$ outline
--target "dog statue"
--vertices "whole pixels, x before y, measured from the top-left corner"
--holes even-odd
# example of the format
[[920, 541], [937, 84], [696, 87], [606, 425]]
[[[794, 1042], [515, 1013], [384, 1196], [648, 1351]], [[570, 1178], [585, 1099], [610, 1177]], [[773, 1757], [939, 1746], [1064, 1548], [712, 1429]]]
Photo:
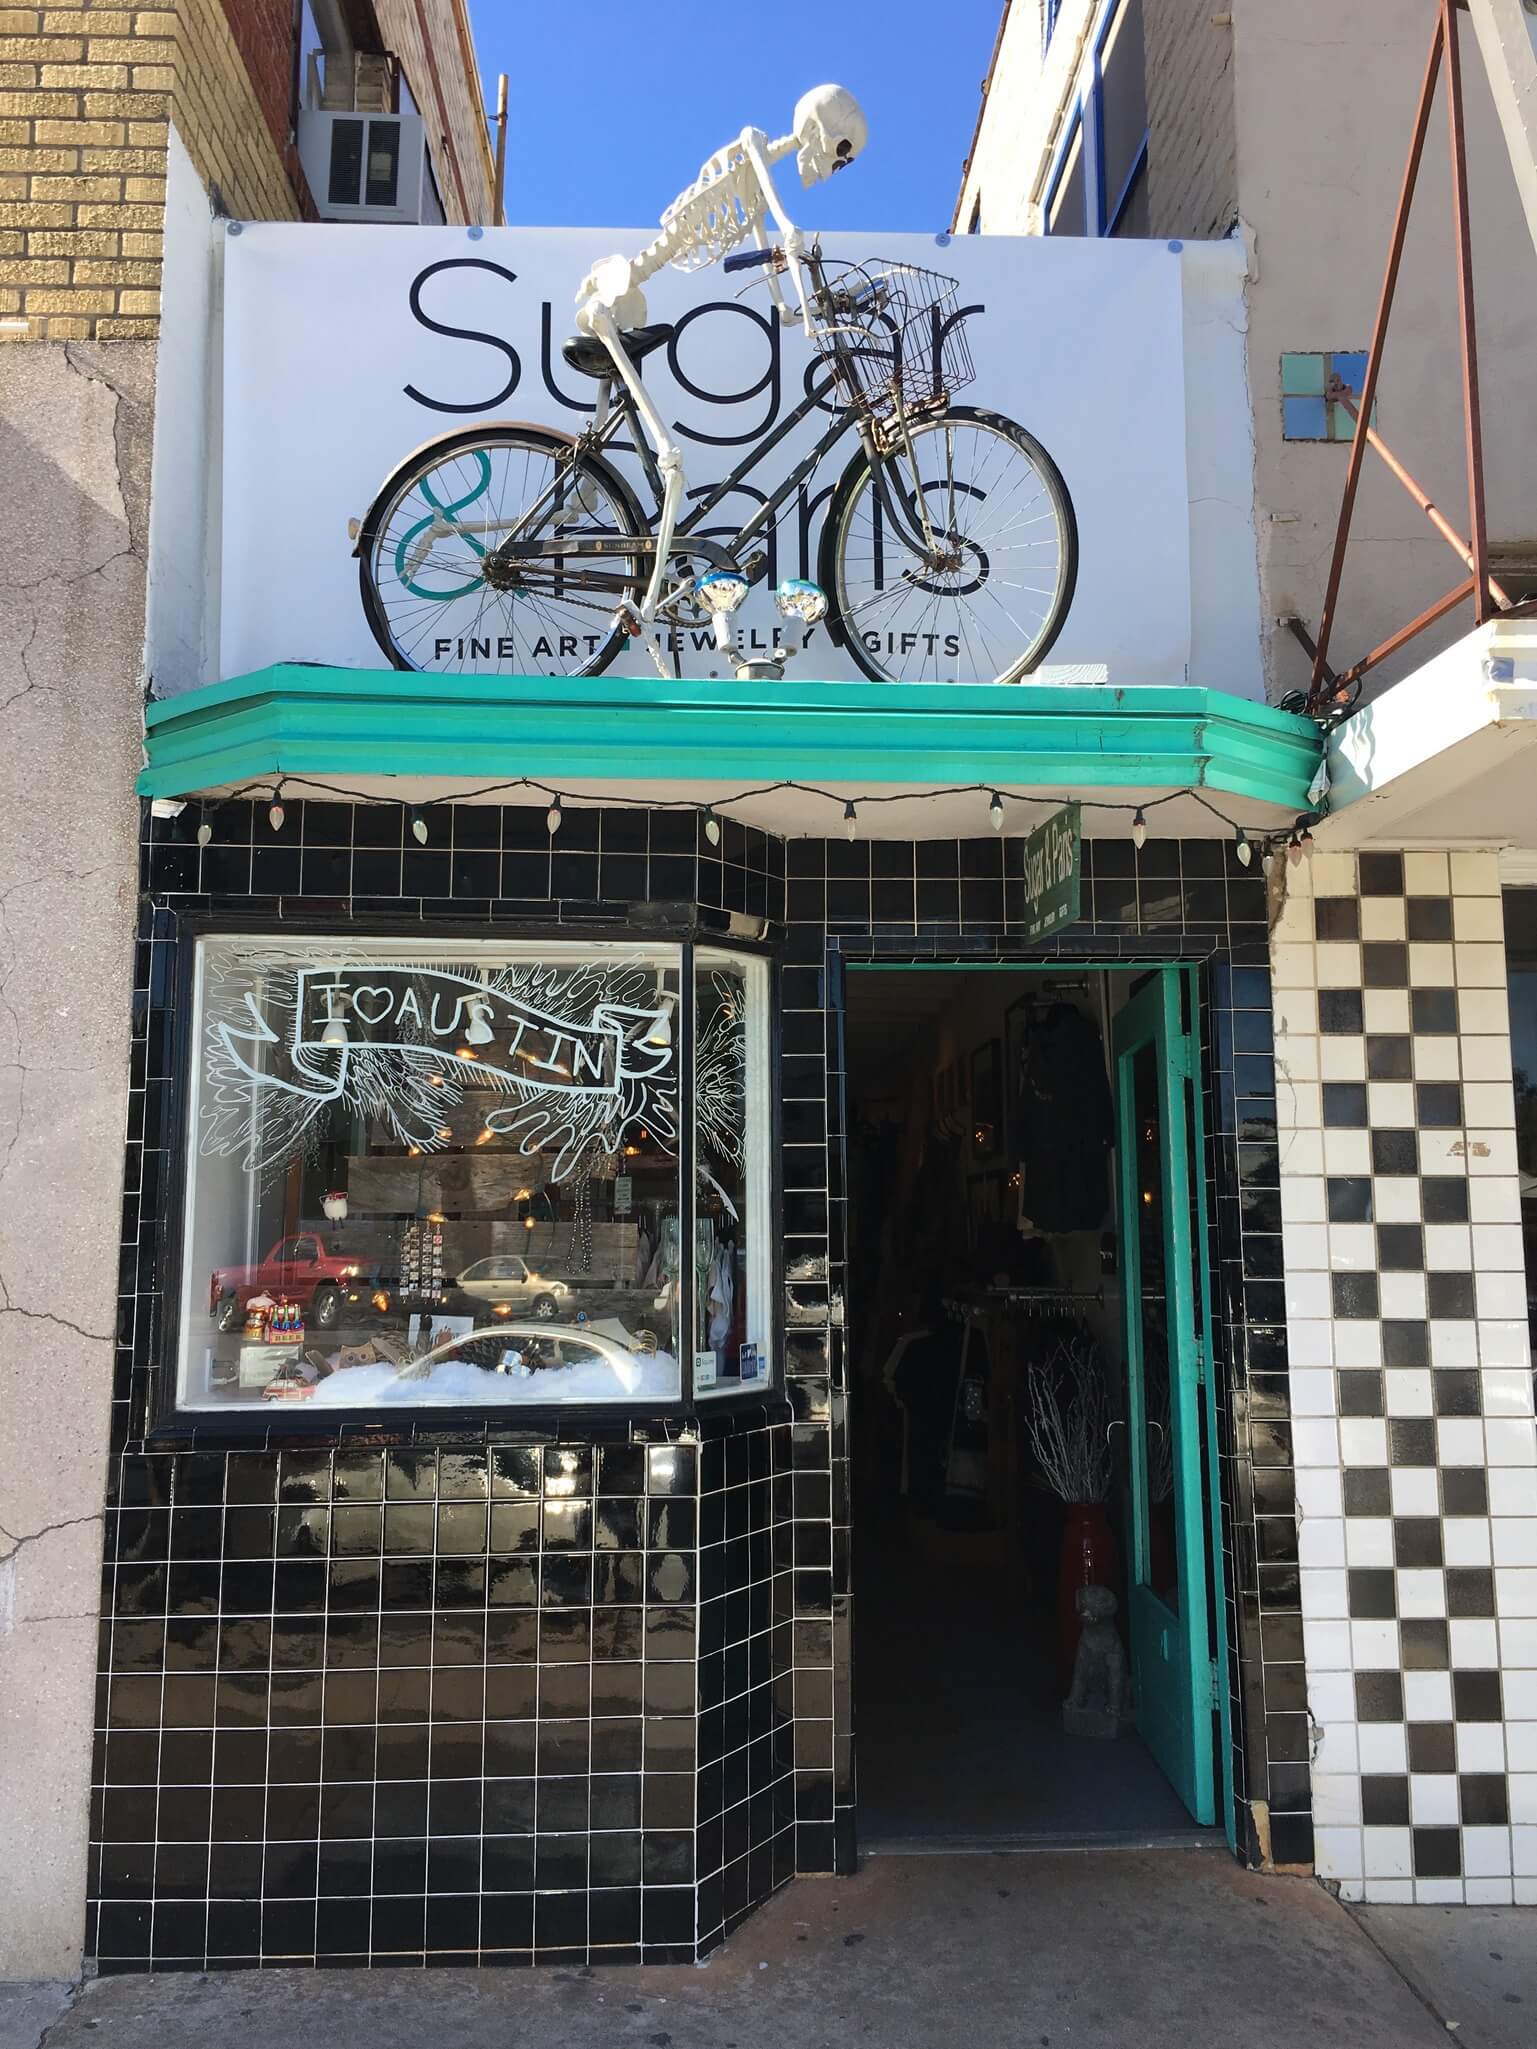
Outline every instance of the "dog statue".
[[1064, 1728], [1068, 1734], [1112, 1739], [1120, 1734], [1126, 1708], [1127, 1676], [1126, 1654], [1114, 1621], [1118, 1604], [1115, 1594], [1107, 1587], [1092, 1585], [1079, 1588], [1074, 1602], [1082, 1624], [1070, 1692], [1063, 1708]]

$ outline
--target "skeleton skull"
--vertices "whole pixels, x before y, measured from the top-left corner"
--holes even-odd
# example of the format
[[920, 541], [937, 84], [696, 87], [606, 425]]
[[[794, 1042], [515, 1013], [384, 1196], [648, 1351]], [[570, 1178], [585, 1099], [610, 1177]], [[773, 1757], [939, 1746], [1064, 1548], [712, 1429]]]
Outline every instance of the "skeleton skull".
[[862, 150], [868, 138], [868, 123], [854, 96], [841, 86], [828, 84], [814, 88], [799, 99], [794, 112], [793, 129], [798, 145], [797, 162], [803, 185], [809, 188], [850, 163]]

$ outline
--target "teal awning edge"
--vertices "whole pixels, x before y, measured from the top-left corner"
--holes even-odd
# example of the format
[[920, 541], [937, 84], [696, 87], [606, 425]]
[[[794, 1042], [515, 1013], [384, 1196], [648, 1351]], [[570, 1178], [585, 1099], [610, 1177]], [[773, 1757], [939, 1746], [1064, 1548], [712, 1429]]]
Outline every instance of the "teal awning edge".
[[550, 782], [612, 782], [633, 796], [636, 783], [695, 782], [728, 786], [785, 780], [827, 784], [942, 786], [973, 781], [1054, 789], [1199, 788], [1300, 812], [1322, 752], [1318, 729], [1306, 718], [1198, 686], [858, 684], [797, 681], [776, 685], [654, 678], [448, 678], [414, 673], [278, 664], [149, 705], [141, 796], [174, 798], [289, 774], [332, 782], [389, 777], [407, 798], [413, 781], [461, 780], [468, 788], [522, 776]]

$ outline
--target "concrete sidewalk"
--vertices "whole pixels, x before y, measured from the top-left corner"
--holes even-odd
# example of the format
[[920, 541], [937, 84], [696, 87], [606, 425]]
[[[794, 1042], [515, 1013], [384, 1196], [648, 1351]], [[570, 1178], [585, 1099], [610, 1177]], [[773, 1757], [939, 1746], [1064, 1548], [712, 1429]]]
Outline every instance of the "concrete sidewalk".
[[[1409, 1919], [1424, 1952], [1415, 1991], [1379, 1944], [1398, 1939], [1374, 1917], [1369, 1931], [1311, 1881], [1254, 1877], [1217, 1851], [873, 1858], [854, 1880], [803, 1880], [780, 1894], [701, 1968], [509, 1971], [291, 1972], [108, 1978], [91, 1984], [46, 2026], [47, 2049], [204, 2049], [211, 2039], [238, 2049], [291, 2049], [296, 2040], [328, 2049], [417, 2049], [426, 2040], [468, 2049], [840, 2049], [852, 2041], [908, 2049], [1118, 2049], [1135, 2040], [1140, 2049], [1284, 2049], [1349, 2042], [1353, 2049], [1412, 2049], [1446, 2041], [1453, 2012], [1431, 1985], [1437, 1951], [1425, 1909]], [[1534, 2015], [1512, 1965], [1453, 2036], [1471, 2049], [1530, 2049]], [[1445, 1917], [1465, 1944], [1464, 1964], [1482, 1985], [1476, 1950], [1490, 1912]], [[1506, 1945], [1513, 1956], [1531, 1949], [1531, 1921], [1513, 1913]], [[37, 2049], [41, 2028], [6, 2039], [3, 2049]]]

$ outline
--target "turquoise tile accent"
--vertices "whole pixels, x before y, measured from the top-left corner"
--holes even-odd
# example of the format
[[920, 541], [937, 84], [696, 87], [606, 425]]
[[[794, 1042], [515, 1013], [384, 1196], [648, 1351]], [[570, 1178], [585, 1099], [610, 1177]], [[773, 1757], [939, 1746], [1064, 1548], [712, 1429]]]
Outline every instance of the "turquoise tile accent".
[[1348, 442], [1353, 438], [1354, 423], [1350, 415], [1343, 406], [1336, 404], [1329, 407], [1330, 417], [1329, 439], [1339, 442]]
[[1281, 391], [1284, 396], [1322, 395], [1325, 388], [1325, 355], [1321, 352], [1292, 352], [1281, 355]]
[[1348, 389], [1357, 394], [1361, 392], [1364, 386], [1368, 356], [1367, 351], [1341, 352], [1332, 353], [1331, 360], [1333, 372]]
[[1325, 401], [1321, 396], [1283, 397], [1283, 431], [1285, 439], [1297, 441], [1309, 440], [1322, 441], [1329, 438]]

